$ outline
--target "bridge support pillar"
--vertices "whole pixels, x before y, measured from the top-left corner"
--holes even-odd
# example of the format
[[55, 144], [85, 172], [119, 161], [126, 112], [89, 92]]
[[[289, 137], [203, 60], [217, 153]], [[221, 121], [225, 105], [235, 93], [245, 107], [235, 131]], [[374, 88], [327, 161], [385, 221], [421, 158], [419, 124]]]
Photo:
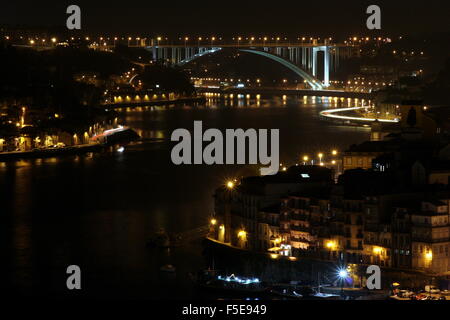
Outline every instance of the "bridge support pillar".
[[154, 45], [152, 48], [152, 57], [153, 61], [157, 61], [157, 49]]
[[312, 54], [312, 72], [313, 76], [317, 76], [317, 55], [319, 51], [323, 51], [324, 53], [324, 86], [327, 87], [329, 86], [330, 63], [330, 56], [329, 47], [327, 46], [322, 46], [320, 47], [313, 47]]
[[317, 47], [313, 47], [312, 50], [312, 73], [315, 78], [317, 75], [317, 54], [319, 50]]
[[329, 86], [329, 82], [330, 66], [330, 58], [329, 47], [325, 46], [324, 49], [324, 86], [327, 87]]
[[295, 58], [295, 48], [288, 47], [290, 48], [288, 48], [289, 54], [289, 60], [294, 63], [296, 63]]
[[306, 49], [307, 48], [303, 47], [300, 49], [302, 50], [301, 53], [302, 51], [301, 56], [302, 62], [301, 64], [304, 69], [306, 69]]

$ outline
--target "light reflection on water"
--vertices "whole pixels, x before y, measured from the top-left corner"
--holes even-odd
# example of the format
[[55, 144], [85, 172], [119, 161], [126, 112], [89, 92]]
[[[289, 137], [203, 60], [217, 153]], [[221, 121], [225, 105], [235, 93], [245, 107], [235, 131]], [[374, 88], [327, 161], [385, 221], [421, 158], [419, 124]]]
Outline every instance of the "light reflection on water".
[[[227, 128], [280, 128], [280, 162], [294, 164], [301, 156], [334, 149], [343, 150], [351, 144], [366, 140], [369, 135], [368, 129], [338, 126], [320, 119], [318, 113], [324, 109], [347, 104], [347, 101], [329, 99], [296, 97], [252, 98], [225, 98], [208, 99], [205, 106], [174, 106], [142, 107], [140, 111], [124, 107], [118, 121], [133, 128], [146, 140], [134, 145], [126, 146], [122, 154], [113, 150], [107, 152], [56, 158], [25, 160], [0, 164], [0, 201], [6, 222], [0, 226], [0, 233], [6, 250], [7, 284], [18, 294], [32, 294], [31, 288], [45, 294], [54, 295], [65, 292], [65, 267], [71, 264], [78, 264], [86, 271], [87, 293], [94, 296], [111, 294], [142, 297], [187, 297], [192, 289], [186, 281], [186, 274], [200, 268], [203, 263], [199, 247], [195, 245], [169, 251], [148, 250], [145, 246], [146, 240], [161, 228], [175, 232], [185, 231], [206, 224], [213, 210], [213, 190], [229, 178], [257, 173], [255, 166], [175, 166], [170, 163], [171, 132], [178, 128], [192, 129], [194, 120], [203, 120], [204, 127]], [[174, 279], [160, 273], [159, 268], [168, 262], [177, 266], [177, 274]]]

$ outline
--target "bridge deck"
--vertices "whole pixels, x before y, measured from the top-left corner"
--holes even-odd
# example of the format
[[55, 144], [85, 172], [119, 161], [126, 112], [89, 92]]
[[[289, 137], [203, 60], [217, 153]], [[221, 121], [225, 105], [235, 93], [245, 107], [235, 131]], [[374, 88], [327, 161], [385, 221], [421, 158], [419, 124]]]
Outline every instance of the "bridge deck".
[[214, 42], [210, 43], [201, 43], [195, 44], [191, 43], [183, 44], [161, 44], [149, 45], [145, 47], [151, 48], [155, 47], [160, 48], [184, 48], [186, 47], [191, 48], [195, 47], [206, 48], [212, 47], [223, 48], [260, 48], [264, 47], [277, 48], [284, 48], [291, 47], [289, 48], [300, 47], [308, 48], [317, 47], [322, 47], [326, 46], [331, 48], [336, 47], [345, 47], [352, 48], [359, 47], [355, 45], [341, 44], [329, 44], [319, 43], [315, 44], [309, 43], [297, 43], [299, 42], [291, 43], [265, 43], [261, 42], [245, 43], [239, 43], [241, 44], [233, 43], [219, 43]]

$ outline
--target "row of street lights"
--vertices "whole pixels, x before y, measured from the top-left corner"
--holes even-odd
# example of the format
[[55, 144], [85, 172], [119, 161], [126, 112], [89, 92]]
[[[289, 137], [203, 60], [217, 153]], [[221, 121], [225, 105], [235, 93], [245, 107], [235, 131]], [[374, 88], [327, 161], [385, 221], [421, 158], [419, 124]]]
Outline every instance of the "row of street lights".
[[[324, 156], [324, 154], [323, 152], [319, 152], [317, 155], [317, 156], [319, 160], [319, 165], [324, 166], [323, 160]], [[303, 161], [303, 163], [305, 166], [310, 159], [310, 158], [308, 155], [304, 155], [302, 159]], [[336, 156], [338, 155], [338, 151], [336, 150], [332, 150], [331, 153], [332, 156]], [[336, 160], [332, 160], [331, 163], [332, 164], [336, 164]], [[315, 163], [314, 162], [313, 158], [312, 160], [311, 158], [311, 164]]]

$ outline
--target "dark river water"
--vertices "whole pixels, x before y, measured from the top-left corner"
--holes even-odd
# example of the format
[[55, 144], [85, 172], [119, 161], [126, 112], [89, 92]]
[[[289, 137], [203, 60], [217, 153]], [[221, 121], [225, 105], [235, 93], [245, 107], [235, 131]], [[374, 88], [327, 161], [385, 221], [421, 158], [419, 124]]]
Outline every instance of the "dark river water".
[[[171, 149], [170, 136], [173, 130], [179, 128], [192, 129], [194, 120], [202, 120], [204, 127], [227, 128], [280, 128], [280, 159], [282, 163], [293, 164], [304, 154], [326, 153], [333, 149], [343, 150], [351, 144], [369, 139], [369, 129], [340, 126], [321, 120], [318, 113], [323, 109], [348, 104], [320, 98], [274, 97], [248, 100], [236, 98], [209, 100], [206, 106], [173, 106], [123, 111], [120, 116], [122, 123], [135, 129], [145, 139], [142, 143], [126, 146], [123, 153], [115, 151], [59, 158], [27, 160], [0, 164], [0, 225], [2, 284], [12, 296], [66, 297], [73, 295], [96, 298], [187, 298], [195, 295], [187, 276], [187, 272], [195, 272], [205, 266], [200, 244], [195, 243], [170, 250], [152, 249], [146, 248], [146, 240], [161, 227], [170, 232], [181, 232], [207, 224], [213, 211], [213, 193], [215, 188], [230, 178], [257, 173], [256, 168], [248, 166], [176, 166], [171, 163], [170, 154]], [[75, 293], [66, 290], [66, 268], [70, 265], [79, 265], [82, 271], [82, 291]], [[162, 274], [158, 269], [167, 262], [175, 265], [178, 271], [173, 275]]]

